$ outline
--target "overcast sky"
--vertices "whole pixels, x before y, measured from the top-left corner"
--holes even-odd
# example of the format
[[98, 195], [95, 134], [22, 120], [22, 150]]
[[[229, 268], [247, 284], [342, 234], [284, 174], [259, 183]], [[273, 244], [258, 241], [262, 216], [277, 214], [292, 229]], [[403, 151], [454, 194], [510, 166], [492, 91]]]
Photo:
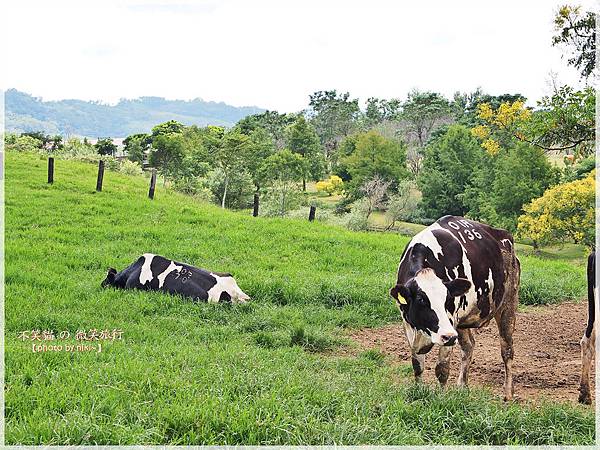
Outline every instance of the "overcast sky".
[[[170, 0], [87, 1], [83, 0], [1, 0], [0, 9], [4, 63], [0, 75], [0, 88], [17, 88], [48, 100], [74, 98], [115, 103], [118, 99], [145, 96], [222, 101], [236, 106], [251, 105], [282, 111], [296, 111], [306, 107], [310, 92], [337, 88], [365, 101], [369, 96], [402, 98], [413, 88], [442, 92], [449, 97], [456, 91], [472, 91], [478, 87], [491, 94], [522, 92], [533, 103], [548, 91], [549, 74], [554, 71], [561, 82], [575, 84], [579, 78], [551, 45], [553, 14], [565, 0], [448, 1], [444, 0], [385, 1], [381, 0], [279, 0]], [[578, 1], [589, 8], [597, 5], [594, 0]]]

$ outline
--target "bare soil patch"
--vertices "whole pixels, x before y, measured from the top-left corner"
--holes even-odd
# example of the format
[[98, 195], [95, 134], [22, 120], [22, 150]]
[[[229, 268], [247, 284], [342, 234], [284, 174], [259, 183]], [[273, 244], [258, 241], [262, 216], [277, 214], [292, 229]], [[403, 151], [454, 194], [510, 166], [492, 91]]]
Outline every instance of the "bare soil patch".
[[[514, 337], [515, 358], [513, 363], [515, 394], [516, 400], [543, 400], [577, 402], [581, 360], [579, 343], [587, 322], [587, 302], [575, 303], [566, 302], [558, 305], [530, 308], [525, 312], [518, 312]], [[504, 377], [498, 333], [495, 321], [492, 320], [486, 327], [474, 331], [476, 343], [473, 355], [473, 361], [469, 374], [469, 384], [487, 386], [495, 393], [501, 396]], [[385, 327], [353, 331], [349, 336], [364, 349], [378, 348], [396, 363], [411, 363], [410, 352], [401, 324], [392, 324]], [[427, 383], [437, 383], [433, 369], [437, 360], [436, 347], [427, 355], [424, 379]], [[455, 383], [460, 365], [460, 350], [457, 344], [453, 351], [449, 384]], [[594, 371], [592, 370], [592, 392], [594, 392]]]

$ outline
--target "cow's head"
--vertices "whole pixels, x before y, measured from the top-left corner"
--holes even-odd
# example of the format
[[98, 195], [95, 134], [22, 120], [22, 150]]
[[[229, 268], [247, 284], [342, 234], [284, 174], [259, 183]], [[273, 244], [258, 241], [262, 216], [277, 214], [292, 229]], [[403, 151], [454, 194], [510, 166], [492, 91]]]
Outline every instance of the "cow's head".
[[421, 270], [405, 284], [398, 284], [390, 290], [390, 294], [395, 300], [407, 324], [416, 330], [420, 330], [429, 335], [433, 343], [443, 345], [452, 345], [456, 342], [457, 332], [450, 320], [446, 305], [447, 301], [465, 294], [471, 288], [471, 282], [466, 279], [460, 278], [444, 283], [431, 268]]
[[221, 293], [220, 300], [223, 301], [229, 301], [232, 303], [244, 303], [251, 299], [249, 296], [241, 290], [233, 276], [229, 275], [226, 277], [224, 277], [224, 281], [223, 285], [224, 289]]
[[115, 277], [117, 273], [117, 270], [113, 268], [109, 268], [108, 271], [107, 275], [105, 279], [101, 284], [101, 287], [105, 288], [105, 287], [114, 285]]

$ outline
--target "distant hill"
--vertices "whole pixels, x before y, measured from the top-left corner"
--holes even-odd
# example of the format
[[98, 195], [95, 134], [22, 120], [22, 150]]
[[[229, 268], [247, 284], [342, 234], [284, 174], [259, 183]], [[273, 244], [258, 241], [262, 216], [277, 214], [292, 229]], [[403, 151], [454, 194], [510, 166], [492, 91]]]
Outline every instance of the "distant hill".
[[212, 125], [231, 126], [245, 116], [265, 111], [257, 107], [236, 107], [220, 102], [208, 102], [198, 99], [188, 101], [182, 100], [169, 100], [159, 97], [143, 97], [136, 99], [124, 99], [114, 106], [92, 101], [73, 100], [45, 101], [15, 89], [8, 89], [5, 94], [6, 126], [7, 131], [19, 132], [30, 131], [42, 131], [48, 134], [75, 135], [93, 137], [124, 137], [134, 133], [149, 132], [154, 125], [173, 119], [188, 125], [194, 124], [200, 126]]

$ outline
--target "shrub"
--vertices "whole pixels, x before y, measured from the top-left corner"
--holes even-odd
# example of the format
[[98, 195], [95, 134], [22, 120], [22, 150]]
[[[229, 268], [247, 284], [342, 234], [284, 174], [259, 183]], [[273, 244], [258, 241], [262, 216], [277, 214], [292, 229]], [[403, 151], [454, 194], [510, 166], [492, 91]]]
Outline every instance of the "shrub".
[[[260, 214], [266, 217], [281, 217], [290, 215], [290, 210], [295, 210], [301, 205], [303, 198], [302, 193], [297, 190], [287, 190], [279, 185], [276, 181], [266, 190], [261, 202], [261, 212]], [[306, 212], [306, 218], [308, 218], [308, 212]], [[294, 214], [297, 218], [298, 213]], [[282, 203], [282, 197], [284, 200]]]
[[316, 183], [316, 188], [317, 192], [326, 192], [330, 196], [335, 193], [341, 193], [343, 190], [343, 181], [339, 176], [335, 175], [331, 175], [328, 180], [320, 181]]
[[116, 158], [112, 156], [105, 156], [101, 158], [105, 161], [105, 167], [107, 170], [114, 171], [120, 171], [121, 162]]
[[143, 173], [142, 168], [137, 162], [134, 162], [129, 160], [125, 160], [120, 164], [119, 171], [120, 172], [129, 175], [140, 175]]
[[356, 201], [352, 207], [351, 211], [348, 215], [347, 222], [347, 228], [353, 231], [363, 231], [367, 229], [368, 225], [368, 217], [369, 207], [365, 199], [361, 199]]
[[42, 142], [39, 140], [33, 137], [23, 135], [21, 136], [9, 133], [5, 134], [5, 147], [6, 151], [27, 152], [38, 152], [42, 146]]

